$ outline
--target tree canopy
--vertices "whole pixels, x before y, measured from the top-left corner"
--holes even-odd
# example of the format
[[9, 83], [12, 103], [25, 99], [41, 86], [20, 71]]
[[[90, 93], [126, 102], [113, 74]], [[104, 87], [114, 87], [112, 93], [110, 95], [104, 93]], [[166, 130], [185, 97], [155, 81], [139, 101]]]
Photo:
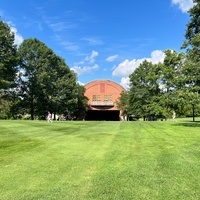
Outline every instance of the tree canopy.
[[4, 23], [0, 18], [0, 90], [4, 90], [9, 89], [15, 86], [15, 78], [17, 69], [18, 61], [17, 50], [17, 46], [14, 44], [15, 36], [13, 32], [11, 32], [11, 30], [7, 23]]
[[65, 62], [64, 59], [54, 53], [53, 50], [46, 46], [47, 45], [36, 38], [31, 38], [24, 40], [18, 48], [14, 43], [15, 37], [8, 24], [0, 20], [0, 104], [1, 111], [0, 114], [0, 118], [7, 118], [12, 112], [12, 116], [30, 114], [31, 119], [39, 118], [44, 119], [48, 111], [52, 112], [56, 117], [56, 114], [65, 114], [77, 118], [81, 115], [85, 115], [87, 99], [84, 95], [85, 90], [84, 87], [78, 84], [76, 75], [68, 66]]
[[198, 109], [199, 99], [198, 92], [195, 96], [195, 92], [190, 90], [191, 88], [185, 80], [187, 80], [187, 76], [185, 74], [185, 65], [188, 61], [183, 53], [179, 53], [173, 50], [168, 50], [164, 51], [165, 55], [164, 61], [163, 63], [153, 64], [145, 60], [130, 76], [130, 81], [129, 102], [129, 113], [144, 118], [144, 120], [148, 119], [163, 118], [168, 119], [174, 110], [181, 115], [188, 112], [189, 107], [192, 111], [193, 118], [194, 120], [194, 112], [195, 108]]
[[186, 53], [180, 53], [169, 49], [164, 51], [165, 55], [164, 63], [153, 64], [150, 62], [144, 61], [130, 76], [130, 86], [128, 107], [130, 108], [129, 112], [145, 119], [150, 116], [160, 117], [165, 116], [166, 120], [172, 112], [174, 110], [180, 114], [188, 115], [190, 108], [192, 112], [193, 120], [194, 121], [195, 112], [199, 114], [199, 105], [200, 101], [199, 97], [200, 89], [200, 22], [200, 4], [199, 0], [194, 0], [194, 7], [190, 9], [189, 13], [190, 15], [190, 20], [186, 27], [185, 40], [181, 48], [186, 49]]
[[[14, 44], [15, 35], [11, 31], [9, 25], [0, 19], [0, 106], [1, 110], [0, 114], [0, 118], [5, 118], [12, 115], [25, 114], [30, 114], [31, 119], [39, 118], [44, 119], [48, 111], [55, 114], [62, 114], [74, 118], [84, 117], [87, 107], [87, 98], [84, 96], [85, 88], [77, 83], [77, 75], [69, 68], [64, 59], [54, 53], [47, 45], [36, 38], [31, 38], [24, 40], [22, 44], [18, 47]], [[185, 40], [181, 48], [187, 51], [180, 53], [174, 50], [168, 49], [164, 51], [165, 55], [164, 62], [155, 64], [146, 60], [141, 63], [130, 76], [130, 90], [122, 93], [116, 104], [124, 115], [134, 115], [138, 118], [143, 116], [144, 120], [162, 118], [168, 119], [172, 112], [176, 111], [178, 115], [192, 115], [194, 120], [195, 115], [199, 114], [200, 102], [199, 94], [200, 90], [200, 4], [199, 0], [194, 0], [194, 7], [189, 10], [190, 19], [186, 27]]]
[[183, 72], [184, 72], [185, 82], [192, 92], [196, 92], [200, 93], [200, 4], [199, 0], [194, 0], [194, 7], [190, 9], [189, 13], [190, 15], [190, 19], [187, 25], [186, 24], [187, 27], [185, 35], [185, 40], [183, 46], [181, 47], [187, 49], [187, 57]]
[[35, 38], [25, 40], [20, 46], [18, 51], [20, 58], [20, 66], [21, 74], [19, 83], [20, 89], [20, 93], [21, 97], [25, 103], [22, 105], [27, 105], [28, 110], [31, 114], [31, 118], [34, 119], [34, 115], [44, 117], [48, 110], [54, 114], [67, 112], [71, 114], [74, 112], [75, 107], [77, 107], [78, 89], [76, 75], [73, 71], [71, 71], [62, 58], [58, 56], [49, 48], [42, 42]]

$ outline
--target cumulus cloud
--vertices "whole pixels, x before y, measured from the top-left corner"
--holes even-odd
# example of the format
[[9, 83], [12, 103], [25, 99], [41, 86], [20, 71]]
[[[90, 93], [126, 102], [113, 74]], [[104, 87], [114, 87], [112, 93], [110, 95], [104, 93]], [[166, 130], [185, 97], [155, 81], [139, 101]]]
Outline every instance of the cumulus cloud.
[[100, 67], [96, 64], [92, 66], [82, 66], [84, 67], [79, 66], [75, 66], [70, 69], [72, 70], [79, 75], [83, 74], [87, 74], [92, 72], [93, 71], [98, 69]]
[[92, 64], [93, 63], [95, 62], [95, 57], [99, 55], [98, 52], [97, 52], [93, 50], [90, 56], [86, 56], [85, 59], [85, 61], [87, 61]]
[[82, 81], [77, 81], [79, 85], [84, 86], [86, 84], [82, 82], [80, 82]]
[[74, 65], [71, 69], [72, 70], [79, 75], [83, 74], [87, 74], [93, 72], [91, 71], [95, 71], [98, 70], [99, 66], [100, 65], [94, 64], [95, 60], [95, 57], [99, 55], [98, 52], [97, 52], [93, 50], [91, 54], [92, 55], [87, 56], [81, 61], [77, 63], [75, 63], [75, 67]]
[[128, 77], [123, 77], [121, 80], [120, 85], [126, 89], [127, 91], [130, 87], [129, 86], [130, 82], [130, 78]]
[[25, 39], [16, 31], [18, 30], [14, 27], [11, 27], [11, 33], [12, 31], [15, 35], [15, 39], [14, 43], [19, 46], [23, 41]]
[[130, 78], [129, 80], [129, 75], [133, 73], [136, 68], [145, 60], [149, 61], [147, 62], [152, 62], [154, 64], [158, 64], [156, 63], [162, 62], [164, 61], [165, 55], [163, 51], [159, 50], [156, 50], [151, 53], [151, 57], [149, 58], [133, 59], [129, 61], [128, 59], [127, 59], [121, 63], [116, 67], [115, 68], [112, 74], [113, 76], [118, 77], [122, 77], [121, 80], [120, 84], [126, 89], [128, 90], [129, 88]]
[[9, 22], [5, 22], [9, 25], [11, 32], [13, 32], [15, 36], [15, 40], [14, 43], [19, 46], [23, 41], [24, 39], [18, 32], [18, 30], [16, 29], [14, 24], [10, 21]]
[[163, 62], [165, 56], [163, 51], [157, 50], [156, 50], [151, 53], [151, 57], [149, 58], [133, 59], [129, 61], [128, 59], [127, 59], [118, 65], [114, 70], [112, 74], [114, 76], [121, 77], [125, 77], [130, 75], [144, 60], [146, 60], [153, 63], [154, 64], [161, 62]]
[[119, 64], [114, 70], [112, 74], [113, 76], [124, 77], [122, 76], [127, 76], [133, 72], [139, 65], [144, 59], [142, 59], [138, 60], [134, 59], [130, 61], [127, 58], [126, 60]]
[[193, 6], [194, 5], [193, 0], [172, 0], [172, 4], [177, 5], [178, 5], [179, 9], [184, 13], [188, 12]]
[[112, 56], [111, 56], [107, 58], [106, 59], [107, 62], [111, 62], [115, 60], [117, 60], [115, 59], [119, 56], [118, 55], [114, 55]]
[[159, 50], [156, 50], [151, 53], [151, 58], [147, 58], [148, 61], [153, 63], [154, 64], [158, 64], [156, 63], [163, 62], [164, 61], [165, 55], [163, 51]]

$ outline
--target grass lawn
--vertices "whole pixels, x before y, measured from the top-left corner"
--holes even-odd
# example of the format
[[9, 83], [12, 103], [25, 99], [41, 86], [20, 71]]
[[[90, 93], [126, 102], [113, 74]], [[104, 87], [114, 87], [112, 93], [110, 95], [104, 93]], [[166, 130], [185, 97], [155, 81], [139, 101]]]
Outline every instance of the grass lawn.
[[72, 121], [48, 123], [45, 121], [0, 121], [0, 200], [57, 200], [61, 199], [70, 200], [83, 200], [87, 199], [93, 200], [97, 199], [106, 200], [141, 200], [145, 199], [166, 200], [195, 200], [200, 199], [200, 122], [192, 122], [191, 119], [178, 119], [177, 122], [168, 121], [146, 122], [139, 121], [125, 122], [104, 122]]

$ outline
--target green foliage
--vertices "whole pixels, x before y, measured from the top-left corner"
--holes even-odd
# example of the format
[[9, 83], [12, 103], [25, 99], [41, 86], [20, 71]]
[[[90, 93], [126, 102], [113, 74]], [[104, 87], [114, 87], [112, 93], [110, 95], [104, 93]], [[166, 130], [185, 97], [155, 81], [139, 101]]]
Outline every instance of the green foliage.
[[190, 50], [187, 54], [187, 59], [183, 68], [183, 76], [184, 76], [183, 80], [187, 89], [190, 89], [191, 92], [196, 92], [200, 93], [200, 52], [199, 50], [199, 55], [195, 52], [192, 51], [194, 50]]
[[183, 91], [185, 92], [180, 92], [179, 94], [179, 98], [182, 99], [182, 103], [183, 103], [189, 106], [187, 106], [187, 111], [188, 109], [193, 112], [191, 112], [191, 116], [193, 116], [193, 121], [195, 121], [195, 117], [198, 113], [199, 115], [199, 110], [200, 102], [199, 93], [197, 92], [193, 92], [188, 89], [187, 89], [185, 90]]
[[189, 11], [190, 16], [190, 20], [187, 25], [186, 33], [185, 34], [185, 38], [186, 40], [184, 41], [183, 48], [189, 48], [193, 46], [200, 46], [196, 43], [193, 43], [194, 39], [198, 34], [199, 36], [200, 30], [199, 28], [200, 24], [200, 20], [199, 22], [200, 14], [200, 4], [199, 0], [193, 0], [194, 4], [194, 5]]
[[11, 111], [10, 113], [13, 104], [12, 100], [10, 98], [10, 94], [13, 89], [16, 85], [15, 81], [16, 77], [18, 61], [19, 61], [17, 54], [17, 47], [14, 43], [14, 41], [15, 37], [13, 32], [11, 32], [10, 28], [7, 23], [4, 23], [0, 18], [0, 119], [6, 119], [11, 118]]
[[0, 18], [0, 89], [6, 90], [10, 88], [15, 86], [14, 82], [16, 74], [16, 68], [18, 64], [17, 49], [16, 45], [14, 43], [14, 34], [15, 33], [11, 32], [10, 28], [7, 23], [4, 23]]
[[153, 65], [152, 63], [145, 60], [130, 76], [130, 83], [129, 102], [130, 108], [129, 108], [131, 113], [138, 117], [142, 117], [146, 118], [150, 116], [151, 116], [155, 117], [160, 115], [160, 108], [156, 106], [156, 108], [152, 109], [153, 105], [159, 105], [157, 103], [160, 92], [159, 84], [158, 79], [159, 81], [159, 76], [158, 65]]
[[[200, 50], [199, 46], [200, 42], [200, 31], [199, 27], [200, 17], [200, 2], [196, 0], [194, 2], [195, 4], [193, 8], [189, 11], [191, 19], [187, 25], [187, 28], [185, 36], [186, 38], [182, 47], [187, 49], [186, 57], [183, 53], [178, 53], [169, 49], [165, 51], [165, 57], [164, 62], [154, 66], [147, 66], [145, 62], [142, 63], [130, 76], [131, 85], [130, 92], [130, 110], [137, 115], [145, 117], [151, 115], [165, 115], [166, 119], [168, 118], [173, 109], [181, 115], [184, 114], [186, 115], [189, 111], [188, 110], [192, 106], [193, 120], [195, 115], [195, 110], [198, 114], [199, 104], [199, 97], [195, 97], [200, 93]], [[156, 90], [152, 93], [152, 91], [148, 84], [149, 76], [155, 81], [149, 85], [157, 87], [155, 83], [159, 83], [160, 87], [159, 86], [160, 91]], [[149, 68], [156, 68], [157, 70], [152, 74]]]
[[126, 91], [122, 91], [119, 98], [117, 99], [116, 103], [118, 108], [122, 113], [123, 116], [128, 116], [129, 114], [129, 93]]
[[182, 86], [181, 73], [184, 61], [184, 55], [183, 53], [179, 53], [174, 50], [171, 50], [169, 49], [164, 51], [165, 55], [164, 62], [159, 64], [160, 70], [160, 83], [162, 86], [163, 92], [171, 92], [178, 88]]
[[85, 87], [78, 84], [77, 85], [77, 99], [75, 108], [73, 109], [74, 111], [74, 113], [73, 113], [77, 120], [78, 119], [84, 119], [85, 117], [85, 116], [87, 109], [88, 98], [85, 96], [84, 95], [85, 91]]
[[22, 72], [19, 78], [20, 93], [22, 101], [27, 103], [24, 104], [29, 110], [32, 119], [34, 119], [34, 115], [36, 115], [40, 118], [45, 118], [45, 114], [49, 111], [54, 114], [61, 113], [68, 113], [73, 114], [77, 108], [78, 88], [77, 84], [76, 75], [73, 71], [71, 71], [62, 58], [58, 56], [50, 49], [43, 43], [37, 39], [27, 39], [20, 45], [19, 49], [19, 53], [21, 60], [20, 66]]
[[0, 93], [0, 119], [9, 119], [11, 118], [10, 111], [11, 108], [13, 103], [12, 102], [11, 100], [7, 99], [4, 95]]
[[130, 75], [130, 80], [131, 84], [129, 100], [130, 108], [133, 114], [145, 118], [154, 117], [158, 118], [162, 118], [165, 116], [166, 119], [168, 119], [172, 111], [174, 110], [178, 111], [178, 99], [177, 101], [178, 96], [176, 96], [176, 91], [182, 89], [184, 84], [182, 73], [182, 71], [184, 60], [184, 54], [183, 54], [169, 49], [165, 51], [165, 57], [163, 63], [153, 64], [149, 62], [145, 61]]
[[195, 4], [193, 8], [191, 8], [189, 12], [190, 16], [190, 20], [188, 24], [187, 23], [187, 27], [185, 35], [185, 40], [183, 46], [181, 47], [187, 49], [187, 59], [183, 71], [185, 78], [185, 82], [192, 92], [196, 92], [200, 93], [200, 28], [199, 30], [200, 24], [200, 3], [198, 0], [194, 0]]

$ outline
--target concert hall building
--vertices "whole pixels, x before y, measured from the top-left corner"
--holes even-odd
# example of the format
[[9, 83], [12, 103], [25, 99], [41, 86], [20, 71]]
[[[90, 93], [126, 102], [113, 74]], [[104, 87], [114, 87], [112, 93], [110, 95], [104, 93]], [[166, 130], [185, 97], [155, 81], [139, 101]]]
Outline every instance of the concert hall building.
[[85, 85], [85, 96], [89, 99], [88, 102], [88, 110], [86, 114], [85, 120], [96, 120], [115, 121], [119, 121], [121, 113], [119, 109], [117, 108], [116, 101], [120, 96], [121, 92], [126, 90], [122, 87], [122, 86], [115, 82], [110, 80], [95, 80]]

